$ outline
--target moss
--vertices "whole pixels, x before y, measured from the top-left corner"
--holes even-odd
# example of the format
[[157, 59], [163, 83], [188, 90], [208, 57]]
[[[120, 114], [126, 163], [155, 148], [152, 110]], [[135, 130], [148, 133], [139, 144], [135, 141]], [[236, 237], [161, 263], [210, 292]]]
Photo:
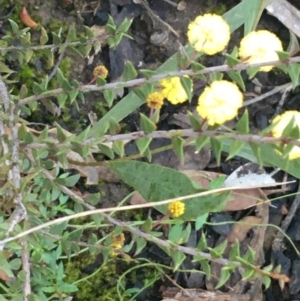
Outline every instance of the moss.
[[[120, 274], [118, 268], [117, 264], [118, 260], [111, 260], [107, 262], [102, 264], [101, 268], [91, 277], [87, 277], [94, 273], [97, 269], [99, 265], [99, 259], [95, 256], [85, 253], [80, 256], [75, 260], [69, 261], [65, 266], [65, 272], [66, 276], [65, 281], [71, 283], [77, 283], [78, 291], [75, 293], [74, 300], [78, 300], [93, 301], [98, 300], [104, 301], [119, 300], [117, 289], [117, 281], [116, 274]], [[128, 296], [123, 298], [124, 301], [129, 300]], [[84, 279], [81, 281], [77, 280]]]

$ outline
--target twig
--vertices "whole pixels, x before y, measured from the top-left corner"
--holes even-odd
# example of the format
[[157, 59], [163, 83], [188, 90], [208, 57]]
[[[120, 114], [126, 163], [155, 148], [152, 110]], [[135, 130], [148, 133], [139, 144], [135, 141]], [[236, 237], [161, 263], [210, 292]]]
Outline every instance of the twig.
[[28, 248], [28, 244], [26, 238], [23, 238], [21, 243], [22, 247], [22, 269], [25, 273], [25, 280], [23, 284], [23, 299], [24, 301], [28, 301], [28, 297], [31, 293], [30, 274], [31, 276], [30, 267], [30, 257]]
[[65, 48], [60, 54], [57, 60], [56, 64], [50, 74], [48, 78], [48, 81], [50, 81], [55, 75], [58, 69], [59, 65], [60, 65], [65, 53]]
[[[91, 205], [86, 203], [81, 197], [68, 188], [62, 185], [55, 183], [63, 192], [90, 210], [88, 211], [81, 212], [71, 215], [62, 217], [45, 223], [24, 231], [18, 234], [13, 237], [6, 238], [0, 241], [0, 245], [2, 245], [15, 240], [26, 236], [32, 233], [36, 232], [53, 225], [57, 224], [77, 218], [88, 216], [94, 214], [101, 214], [107, 218], [107, 212], [127, 211], [128, 210], [144, 208], [155, 207], [167, 204], [179, 199], [182, 201], [198, 197], [209, 195], [215, 193], [219, 193], [231, 190], [238, 190], [245, 189], [245, 187], [226, 187], [213, 190], [206, 191], [198, 193], [174, 198], [162, 201], [154, 202], [150, 202], [143, 204], [124, 206], [115, 208], [95, 209], [95, 207]], [[265, 184], [246, 187], [249, 188], [270, 187], [284, 184], [291, 183], [290, 181], [286, 183]], [[42, 169], [43, 174], [51, 181], [55, 181], [55, 179], [48, 170]], [[129, 227], [125, 222], [123, 226]]]
[[[143, 137], [156, 138], [168, 138], [170, 139], [176, 137], [192, 137], [196, 138], [201, 136], [215, 138], [224, 138], [236, 140], [246, 142], [269, 144], [282, 143], [284, 138], [280, 137], [276, 138], [275, 137], [263, 136], [252, 134], [244, 134], [234, 133], [223, 130], [208, 131], [198, 132], [192, 129], [179, 129], [181, 130], [159, 131], [155, 131], [150, 133], [146, 133], [142, 131], [116, 135], [104, 135], [101, 144], [109, 145], [113, 142], [118, 141], [127, 141], [136, 140]], [[21, 145], [21, 148], [26, 149], [38, 149], [42, 148], [49, 149], [57, 149], [67, 147], [72, 147], [72, 144], [70, 142], [58, 143], [51, 145], [45, 143], [41, 143], [33, 142], [33, 143]], [[95, 143], [97, 143], [100, 141], [96, 138], [91, 138], [81, 142], [81, 146], [95, 146]], [[87, 166], [98, 166], [100, 162], [78, 162], [77, 166], [78, 165]], [[293, 144], [291, 145], [300, 146], [300, 141], [295, 139], [290, 139], [284, 143]], [[94, 153], [99, 152], [97, 148], [90, 150]], [[104, 163], [100, 164], [103, 165]]]
[[[243, 63], [237, 65], [233, 67], [229, 67], [228, 65], [224, 65], [211, 67], [198, 71], [186, 70], [175, 71], [163, 74], [155, 75], [148, 79], [144, 78], [134, 79], [129, 81], [109, 83], [101, 86], [93, 85], [85, 85], [73, 89], [79, 91], [84, 93], [88, 92], [97, 91], [111, 90], [118, 89], [121, 87], [138, 87], [146, 83], [154, 83], [159, 81], [165, 78], [177, 76], [181, 77], [185, 75], [192, 76], [200, 74], [208, 74], [214, 72], [228, 72], [234, 70], [244, 70], [250, 67], [254, 67], [283, 64], [281, 60], [269, 61], [271, 62], [257, 63], [253, 64]], [[66, 92], [63, 88], [58, 88], [38, 95], [34, 95], [20, 100], [18, 104], [21, 105], [25, 105], [32, 101], [37, 101], [44, 98], [58, 95]], [[284, 63], [288, 64], [298, 62], [300, 62], [300, 55], [286, 60]]]
[[284, 90], [283, 95], [293, 87], [294, 86], [290, 83], [289, 83], [279, 86], [276, 87], [270, 91], [267, 92], [259, 96], [249, 100], [244, 101], [243, 106], [244, 107], [245, 107], [260, 101], [266, 98]]

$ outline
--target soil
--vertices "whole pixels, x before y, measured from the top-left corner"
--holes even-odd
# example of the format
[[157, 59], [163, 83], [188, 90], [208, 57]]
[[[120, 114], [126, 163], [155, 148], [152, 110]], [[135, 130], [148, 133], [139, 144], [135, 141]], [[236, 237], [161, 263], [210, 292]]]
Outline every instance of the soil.
[[[177, 33], [179, 37], [172, 33], [166, 33], [166, 28], [151, 16], [148, 11], [135, 4], [130, 0], [91, 1], [75, 0], [52, 0], [46, 1], [28, 0], [23, 2], [27, 9], [46, 29], [53, 26], [53, 20], [59, 20], [66, 27], [75, 21], [78, 31], [83, 26], [104, 25], [110, 13], [119, 23], [127, 16], [135, 17], [129, 33], [134, 40], [126, 39], [116, 50], [112, 50], [105, 46], [99, 54], [89, 60], [71, 56], [72, 62], [70, 72], [74, 78], [83, 83], [88, 83], [93, 77], [92, 72], [95, 66], [101, 63], [105, 64], [110, 71], [110, 80], [115, 82], [122, 73], [125, 60], [129, 59], [137, 69], [149, 69], [154, 70], [163, 63], [182, 46], [186, 43], [186, 30], [188, 23], [198, 15], [208, 12], [222, 14], [240, 2], [239, 0], [209, 1], [190, 0], [186, 1], [186, 8], [181, 11], [162, 0], [148, 0], [149, 8], [153, 11]], [[107, 110], [102, 94], [97, 92], [86, 94], [85, 103], [80, 107], [80, 111], [74, 107], [58, 116], [50, 117], [46, 108], [42, 106], [39, 111], [44, 115], [43, 122], [53, 123], [57, 122], [68, 131], [78, 133], [89, 124], [88, 112], [93, 112], [100, 118]], [[185, 166], [181, 166], [173, 152], [169, 151], [156, 155], [153, 159], [155, 163], [179, 169], [204, 169], [229, 174], [237, 167], [245, 163], [245, 159], [235, 158], [229, 162], [222, 161], [221, 166], [216, 166], [214, 157], [209, 150], [205, 150], [200, 159], [194, 155], [193, 150], [187, 150], [186, 155], [188, 159]], [[299, 259], [291, 247], [287, 243], [287, 249], [272, 255], [270, 247], [266, 249], [266, 258], [276, 259], [278, 263], [287, 263], [286, 273], [294, 277], [293, 282], [281, 292], [276, 281], [264, 293], [264, 301], [283, 300], [300, 300], [299, 285]], [[191, 104], [179, 106], [166, 105], [162, 110], [162, 118], [159, 125], [159, 129], [185, 128], [186, 110], [193, 111], [195, 107], [197, 95], [201, 93], [205, 86], [201, 85], [198, 90]], [[251, 126], [254, 131], [264, 128], [275, 113], [281, 95], [278, 93], [250, 107]], [[102, 194], [100, 207], [111, 207], [118, 204], [128, 193], [129, 189], [121, 183], [103, 183], [97, 188]], [[247, 81], [247, 92], [263, 93], [290, 80], [283, 74], [273, 72], [256, 75], [261, 87], [252, 81]], [[258, 28], [265, 28], [277, 34], [287, 47], [289, 37], [288, 30], [274, 18], [264, 14]], [[271, 209], [270, 221], [279, 226], [283, 218], [282, 207], [289, 208], [295, 198], [279, 195], [278, 206]], [[296, 216], [288, 232], [298, 249], [300, 238], [299, 226], [300, 219]], [[299, 92], [297, 88], [288, 98], [283, 109], [300, 109]], [[134, 131], [138, 130], [137, 123], [139, 112], [135, 112], [123, 121], [124, 130]], [[151, 300], [161, 300], [156, 290], [163, 283], [159, 280], [153, 287], [148, 289], [146, 295], [141, 296], [136, 300], [145, 300], [151, 296]], [[156, 258], [158, 252], [154, 250], [155, 246], [150, 244], [149, 250], [141, 254], [150, 259], [155, 258], [159, 262], [165, 263], [167, 259], [163, 256]], [[196, 284], [183, 273], [176, 276], [179, 284], [185, 287]], [[204, 63], [208, 66], [222, 64], [224, 60], [221, 56], [214, 56]], [[242, 35], [242, 31], [238, 30], [232, 35], [231, 46], [237, 44]], [[212, 239], [216, 241], [219, 235], [217, 229], [209, 229]], [[159, 147], [165, 145], [166, 141], [160, 140], [154, 140], [152, 147]], [[129, 143], [126, 151], [128, 155], [134, 154], [137, 150]], [[196, 279], [197, 287], [205, 287], [204, 279]], [[227, 214], [223, 219], [236, 219], [236, 214]], [[138, 282], [131, 284], [135, 287], [140, 286]], [[140, 111], [147, 111], [146, 107], [141, 107]], [[67, 114], [71, 116], [67, 119], [63, 116]], [[221, 218], [213, 215], [216, 221]], [[82, 185], [81, 190], [87, 189]], [[163, 285], [171, 285], [167, 282]]]

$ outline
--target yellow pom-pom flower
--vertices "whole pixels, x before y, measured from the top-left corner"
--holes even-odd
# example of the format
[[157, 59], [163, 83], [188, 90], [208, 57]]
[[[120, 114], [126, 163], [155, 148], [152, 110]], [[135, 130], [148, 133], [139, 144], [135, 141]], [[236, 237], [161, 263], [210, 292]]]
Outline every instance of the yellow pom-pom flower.
[[230, 27], [222, 17], [214, 14], [204, 14], [203, 16], [199, 16], [193, 21], [189, 24], [188, 29], [187, 35], [189, 43], [193, 46], [196, 51], [201, 51], [209, 55], [213, 55], [225, 49], [230, 39]]
[[[275, 34], [270, 32], [266, 30], [255, 31], [251, 32], [243, 38], [240, 44], [239, 53], [240, 58], [246, 61], [251, 64], [254, 63], [261, 63], [271, 61], [278, 60], [279, 58], [276, 51], [281, 51], [283, 50], [281, 41], [279, 39]], [[259, 71], [268, 72], [274, 67], [272, 66], [262, 66]]]
[[230, 82], [225, 80], [218, 81], [214, 81], [210, 86], [205, 88], [203, 92], [200, 96], [198, 100], [197, 112], [202, 118], [207, 120], [208, 125], [213, 126], [216, 124], [220, 125], [228, 121], [233, 119], [237, 114], [239, 108], [241, 108], [243, 101], [243, 96], [236, 84]]
[[169, 211], [171, 216], [175, 218], [181, 216], [185, 211], [185, 204], [183, 202], [179, 201], [175, 201], [171, 203], [169, 203], [168, 208]]
[[182, 103], [188, 100], [188, 96], [184, 89], [182, 85], [179, 77], [170, 77], [172, 78], [167, 78], [160, 81], [161, 86], [162, 90], [161, 93], [163, 96], [165, 98], [174, 105]]
[[[112, 237], [113, 243], [112, 241], [111, 247], [113, 247], [115, 249], [121, 249], [123, 247], [125, 239], [125, 237], [123, 233], [120, 234]], [[110, 254], [111, 256], [115, 256], [119, 255], [114, 251], [111, 251]]]
[[160, 109], [162, 107], [164, 99], [164, 97], [161, 93], [157, 92], [152, 92], [154, 93], [149, 94], [146, 100], [147, 105], [149, 108], [156, 109]]
[[106, 67], [103, 65], [99, 65], [94, 68], [93, 73], [94, 78], [101, 77], [105, 79], [108, 75], [108, 71]]
[[[273, 137], [277, 138], [281, 137], [285, 129], [289, 124], [292, 120], [294, 117], [294, 126], [299, 128], [300, 131], [300, 112], [296, 111], [287, 111], [281, 115], [276, 116], [272, 122], [272, 124], [276, 124], [275, 125], [272, 130]], [[289, 154], [289, 159], [291, 160], [295, 159], [300, 158], [300, 147], [298, 146], [294, 146], [291, 150]]]

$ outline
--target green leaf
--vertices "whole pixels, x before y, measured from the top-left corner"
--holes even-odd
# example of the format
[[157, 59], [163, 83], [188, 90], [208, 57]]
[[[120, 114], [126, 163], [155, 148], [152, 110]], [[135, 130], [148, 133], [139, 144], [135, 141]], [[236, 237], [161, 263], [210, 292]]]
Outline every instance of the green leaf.
[[[207, 220], [208, 216], [208, 213], [204, 214], [200, 216], [196, 219], [195, 228], [196, 232], [197, 231], [202, 228], [202, 227]], [[206, 246], [205, 247], [206, 249]]]
[[137, 72], [134, 67], [130, 61], [126, 61], [124, 68], [124, 71], [122, 76], [125, 81], [128, 81], [137, 77]]
[[299, 84], [300, 65], [300, 64], [296, 63], [292, 63], [287, 66], [288, 73], [291, 79], [293, 84], [293, 88], [295, 89]]
[[14, 21], [10, 19], [9, 18], [10, 25], [12, 29], [12, 31], [14, 34], [18, 32], [19, 31], [19, 27], [17, 23]]
[[185, 260], [186, 256], [183, 252], [176, 250], [171, 250], [171, 254], [170, 254], [174, 262], [174, 266], [173, 271], [176, 271], [179, 267], [180, 269], [180, 267], [184, 260]]
[[114, 159], [114, 153], [111, 148], [103, 144], [100, 144], [99, 147], [100, 151], [104, 154], [111, 159]]
[[109, 131], [110, 135], [116, 135], [120, 133], [121, 129], [120, 123], [119, 125], [112, 117], [109, 122]]
[[112, 106], [115, 96], [115, 92], [112, 90], [104, 90], [103, 93], [103, 95], [109, 108]]
[[225, 240], [217, 246], [213, 248], [208, 248], [208, 251], [209, 249], [211, 255], [213, 258], [217, 258], [222, 257], [227, 247], [228, 243], [228, 242], [229, 241]]
[[195, 142], [196, 146], [196, 152], [200, 152], [200, 151], [203, 147], [209, 143], [210, 139], [209, 137], [205, 136], [201, 136], [197, 138]]
[[153, 223], [152, 218], [148, 216], [146, 221], [141, 225], [141, 231], [145, 232], [146, 233], [150, 233], [152, 229], [152, 225]]
[[[169, 168], [158, 165], [135, 161], [126, 161], [122, 162], [109, 162], [106, 166], [114, 171], [124, 182], [138, 191], [139, 191], [146, 201], [153, 202], [173, 198], [180, 198], [180, 196], [188, 195], [194, 193], [199, 192], [199, 190], [195, 188], [192, 181], [185, 174]], [[222, 205], [223, 207], [229, 193], [219, 193], [206, 196], [202, 196], [187, 200], [185, 200], [185, 212], [180, 218], [184, 220], [196, 220], [199, 216], [209, 212], [219, 211]], [[156, 209], [165, 214], [168, 212], [168, 204], [156, 206]]]
[[233, 70], [228, 72], [229, 77], [236, 83], [237, 83], [242, 90], [245, 91], [245, 86], [244, 82], [240, 73], [240, 71], [233, 71]]
[[156, 130], [156, 126], [148, 117], [141, 113], [140, 114], [140, 126], [141, 130], [145, 132], [146, 133], [150, 133]]
[[234, 56], [229, 54], [225, 54], [226, 58], [226, 62], [229, 67], [233, 67], [238, 64], [242, 62]]
[[184, 148], [185, 140], [183, 138], [179, 137], [174, 137], [173, 139], [172, 137], [172, 142], [173, 148], [176, 154], [179, 158], [180, 160], [180, 164], [184, 164]]
[[263, 11], [267, 4], [267, 0], [243, 0], [244, 4], [245, 14], [244, 35], [246, 35], [251, 32], [255, 30]]
[[189, 111], [188, 112], [190, 123], [192, 127], [195, 131], [197, 131], [201, 129], [202, 123], [198, 116], [196, 114]]
[[102, 78], [103, 77], [98, 76], [96, 80], [96, 85], [98, 86], [102, 86], [106, 84], [107, 83], [106, 79]]
[[218, 165], [220, 165], [221, 159], [222, 148], [222, 144], [219, 140], [211, 138], [210, 140], [211, 142], [212, 149], [215, 155], [216, 159]]
[[64, 131], [60, 126], [59, 124], [56, 125], [57, 133], [57, 137], [59, 142], [62, 143], [66, 141], [67, 137], [64, 132]]
[[122, 158], [124, 155], [124, 142], [120, 140], [116, 140], [118, 141], [114, 141], [112, 147], [113, 151], [120, 157]]
[[147, 243], [147, 242], [144, 238], [140, 237], [137, 237], [136, 239], [135, 237], [136, 247], [134, 256], [136, 256], [146, 247]]
[[142, 137], [136, 140], [135, 141], [136, 144], [140, 153], [140, 154], [144, 154], [147, 149], [148, 149], [150, 144], [152, 140], [152, 138], [148, 137]]
[[215, 288], [216, 289], [217, 289], [223, 286], [227, 281], [230, 277], [231, 274], [229, 270], [223, 267], [221, 270], [220, 278], [219, 279], [218, 283]]
[[129, 29], [132, 23], [133, 19], [129, 19], [125, 18], [122, 23], [118, 26], [117, 31], [118, 32], [126, 33]]
[[241, 117], [236, 125], [236, 129], [238, 133], [244, 134], [248, 134], [250, 130], [249, 129], [249, 116], [247, 108], [244, 112], [243, 116]]
[[188, 97], [189, 102], [191, 101], [192, 97], [192, 91], [193, 83], [191, 79], [191, 78], [184, 76], [179, 78], [181, 79], [180, 80], [181, 84], [183, 87]]
[[40, 45], [45, 45], [48, 41], [49, 38], [48, 37], [47, 31], [44, 29], [45, 28], [41, 26], [41, 32], [40, 41]]
[[[200, 239], [197, 245], [197, 249], [201, 251], [202, 251], [206, 250], [207, 246], [207, 241], [205, 233], [202, 231]], [[203, 216], [207, 215], [208, 217], [208, 213], [204, 215]]]
[[63, 108], [65, 105], [65, 103], [68, 98], [68, 94], [67, 94], [62, 93], [61, 95], [60, 93], [57, 97], [58, 102], [59, 104], [59, 108]]
[[247, 69], [247, 73], [249, 77], [249, 79], [255, 78], [253, 77], [259, 72], [260, 68], [261, 67], [250, 67]]
[[288, 46], [287, 51], [289, 54], [289, 56], [293, 56], [297, 53], [298, 53], [300, 49], [297, 36], [290, 30], [289, 31], [290, 37], [290, 41]]
[[209, 74], [210, 82], [222, 80], [222, 79], [224, 75], [223, 73], [219, 72], [213, 72]]
[[229, 255], [229, 259], [233, 261], [236, 261], [238, 256], [239, 258], [240, 256], [240, 244], [237, 238], [236, 240], [230, 251]]
[[289, 52], [281, 51], [276, 51], [277, 54], [279, 58], [279, 60], [284, 61], [288, 58], [290, 57], [290, 53]]
[[156, 72], [152, 70], [146, 69], [141, 69], [140, 68], [139, 73], [140, 71], [144, 78], [145, 77], [146, 79], [150, 79], [152, 76], [156, 75]]
[[256, 143], [250, 143], [250, 145], [255, 156], [260, 167], [262, 167], [264, 165], [263, 162], [261, 152], [261, 145], [260, 145]]
[[264, 285], [266, 290], [267, 289], [270, 287], [271, 283], [271, 278], [268, 276], [263, 276], [262, 278], [262, 282]]
[[168, 235], [168, 240], [173, 243], [176, 244], [180, 244], [182, 243], [182, 239], [181, 239], [183, 232], [183, 225], [181, 224], [175, 224], [177, 225], [173, 225]]
[[237, 155], [239, 155], [240, 151], [243, 147], [245, 143], [242, 141], [238, 140], [234, 140], [230, 147], [229, 154], [227, 158], [226, 157], [226, 161], [230, 160], [231, 159]]
[[80, 174], [78, 174], [65, 178], [57, 178], [56, 181], [58, 184], [64, 185], [68, 187], [74, 187], [76, 183], [77, 183], [80, 178]]

